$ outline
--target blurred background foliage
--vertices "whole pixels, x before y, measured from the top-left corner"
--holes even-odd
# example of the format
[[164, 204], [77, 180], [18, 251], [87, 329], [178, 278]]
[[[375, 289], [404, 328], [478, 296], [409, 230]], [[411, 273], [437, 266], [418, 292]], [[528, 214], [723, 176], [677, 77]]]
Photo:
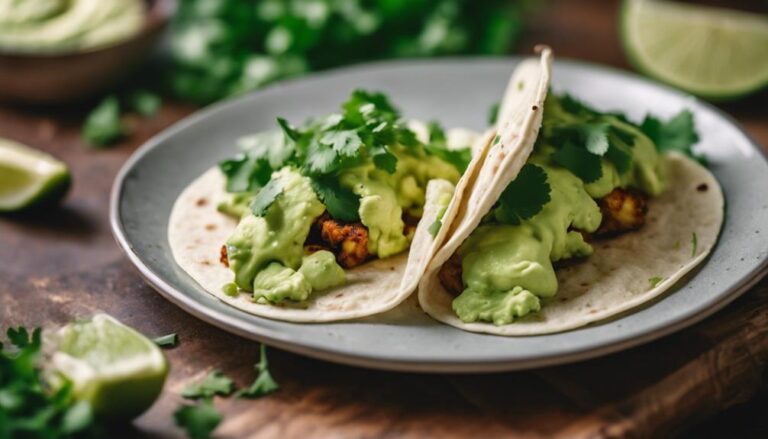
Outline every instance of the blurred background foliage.
[[316, 70], [367, 60], [406, 57], [424, 57], [455, 54], [505, 54], [517, 40], [522, 29], [523, 15], [533, 4], [522, 0], [215, 0], [180, 0], [177, 15], [172, 26], [169, 45], [171, 66], [165, 70], [167, 83], [172, 94], [183, 100], [203, 104], [258, 88], [273, 81]]

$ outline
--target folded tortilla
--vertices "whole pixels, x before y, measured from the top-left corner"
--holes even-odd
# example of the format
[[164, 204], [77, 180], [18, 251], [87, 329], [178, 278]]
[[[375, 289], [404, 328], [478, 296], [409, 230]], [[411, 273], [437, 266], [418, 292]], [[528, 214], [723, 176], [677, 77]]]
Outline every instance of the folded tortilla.
[[[234, 280], [234, 273], [219, 261], [220, 249], [235, 229], [238, 220], [217, 211], [217, 204], [226, 197], [224, 177], [218, 168], [214, 167], [192, 182], [177, 199], [171, 213], [168, 229], [169, 241], [173, 256], [179, 266], [206, 291], [226, 303], [252, 314], [273, 319], [300, 322], [323, 322], [352, 319], [385, 312], [395, 307], [414, 292], [432, 256], [447, 233], [448, 227], [444, 227], [433, 237], [428, 230], [444, 206], [438, 203], [441, 194], [454, 192], [454, 186], [446, 180], [431, 180], [427, 185], [423, 215], [416, 229], [409, 251], [386, 259], [375, 259], [352, 269], [345, 269], [347, 281], [343, 286], [322, 291], [314, 291], [306, 302], [299, 304], [263, 304], [254, 302], [250, 294], [244, 293], [229, 297], [221, 288]], [[443, 224], [449, 224], [458, 212], [458, 204], [478, 169], [479, 161], [474, 158], [457, 184], [457, 190], [442, 218]], [[476, 134], [463, 130], [448, 130], [449, 144], [455, 145], [459, 137], [464, 141], [478, 138]], [[482, 157], [485, 152], [482, 148], [489, 143], [488, 134], [476, 141], [474, 157]]]
[[559, 287], [555, 297], [542, 300], [541, 310], [521, 318], [510, 324], [498, 326], [491, 323], [466, 323], [458, 318], [452, 308], [453, 295], [444, 288], [438, 277], [438, 271], [478, 226], [510, 182], [514, 180], [531, 153], [542, 121], [542, 111], [550, 80], [551, 53], [543, 47], [540, 60], [525, 60], [513, 75], [501, 106], [498, 131], [501, 142], [494, 142], [484, 158], [476, 181], [462, 201], [449, 238], [435, 255], [419, 286], [418, 299], [423, 310], [438, 321], [469, 331], [509, 336], [535, 335], [564, 331], [611, 317], [648, 302], [661, 295], [704, 260], [715, 244], [723, 222], [724, 198], [718, 182], [708, 170], [693, 160], [678, 154], [666, 155], [670, 187], [660, 196], [649, 200], [645, 225], [638, 230], [610, 239], [591, 242], [595, 254], [556, 271]]

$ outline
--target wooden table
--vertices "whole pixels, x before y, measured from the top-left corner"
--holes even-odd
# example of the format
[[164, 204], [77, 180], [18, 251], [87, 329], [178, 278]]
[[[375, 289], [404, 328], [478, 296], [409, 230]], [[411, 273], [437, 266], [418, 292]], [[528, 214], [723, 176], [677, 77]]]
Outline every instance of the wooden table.
[[[768, 399], [761, 390], [768, 360], [768, 281], [763, 281], [729, 307], [695, 326], [660, 341], [604, 358], [572, 365], [518, 373], [477, 376], [423, 375], [371, 371], [326, 363], [275, 350], [270, 353], [273, 373], [282, 386], [279, 392], [257, 401], [216, 400], [226, 419], [217, 432], [223, 437], [496, 437], [663, 437], [680, 432], [731, 406], [756, 398], [687, 433], [693, 437], [768, 437], [768, 421], [764, 420]], [[170, 415], [181, 400], [179, 393], [184, 384], [218, 367], [242, 385], [250, 383], [259, 345], [205, 324], [173, 306], [144, 283], [114, 243], [107, 222], [109, 191], [115, 173], [131, 152], [147, 138], [194, 110], [190, 107], [168, 103], [159, 115], [149, 120], [135, 120], [136, 134], [112, 149], [96, 151], [86, 149], [78, 136], [84, 109], [40, 110], [0, 107], [0, 135], [44, 149], [65, 160], [72, 168], [75, 185], [63, 207], [29, 215], [0, 218], [0, 325], [55, 325], [102, 310], [152, 336], [177, 331], [182, 345], [167, 352], [172, 368], [163, 397], [151, 410], [135, 422], [135, 431], [114, 431], [116, 437], [179, 437]], [[537, 11], [522, 47], [529, 48], [536, 42], [550, 43], [558, 55], [627, 67], [617, 41], [614, 2], [557, 2], [556, 8]], [[764, 145], [768, 145], [768, 110], [764, 95], [726, 108]]]

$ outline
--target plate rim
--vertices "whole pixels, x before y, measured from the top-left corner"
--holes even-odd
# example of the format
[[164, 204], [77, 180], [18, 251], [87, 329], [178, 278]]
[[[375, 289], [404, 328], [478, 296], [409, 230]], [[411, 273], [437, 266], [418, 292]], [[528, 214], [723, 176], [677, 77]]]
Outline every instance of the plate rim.
[[[168, 283], [142, 260], [129, 241], [120, 218], [120, 201], [123, 195], [126, 177], [140, 160], [165, 140], [211, 114], [263, 93], [274, 93], [295, 83], [308, 82], [328, 76], [387, 67], [418, 65], [425, 66], [477, 61], [506, 63], [522, 61], [523, 56], [490, 57], [486, 56], [454, 56], [429, 59], [387, 60], [355, 64], [284, 80], [256, 91], [224, 100], [202, 108], [185, 117], [148, 139], [129, 156], [116, 175], [110, 193], [109, 222], [114, 239], [144, 280], [164, 298], [193, 316], [228, 332], [292, 352], [327, 361], [374, 369], [404, 372], [431, 373], [489, 373], [522, 370], [577, 362], [599, 357], [651, 342], [699, 322], [723, 308], [760, 281], [768, 272], [768, 258], [763, 259], [755, 268], [736, 283], [727, 288], [720, 299], [705, 310], [671, 321], [659, 328], [649, 328], [641, 334], [628, 339], [605, 342], [601, 345], [575, 351], [514, 360], [506, 359], [476, 361], [472, 360], [428, 361], [378, 357], [339, 350], [319, 348], [292, 341], [270, 329], [230, 320], [218, 310], [207, 307]], [[694, 99], [696, 104], [722, 118], [739, 131], [764, 160], [768, 162], [768, 152], [731, 116], [710, 103], [699, 99], [666, 85], [618, 68], [567, 58], [558, 58], [555, 63], [602, 71], [661, 89], [680, 98]]]

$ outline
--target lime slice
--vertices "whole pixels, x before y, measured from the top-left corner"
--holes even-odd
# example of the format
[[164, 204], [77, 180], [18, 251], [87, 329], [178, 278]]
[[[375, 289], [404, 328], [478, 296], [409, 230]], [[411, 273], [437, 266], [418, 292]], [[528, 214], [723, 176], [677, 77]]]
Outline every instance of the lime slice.
[[721, 99], [736, 97], [758, 90], [768, 84], [768, 20], [765, 16], [725, 9], [662, 1], [640, 0], [625, 0], [621, 16], [621, 31], [624, 48], [635, 67], [643, 73], [702, 97]]
[[164, 355], [154, 343], [139, 333], [105, 314], [96, 314], [91, 320], [72, 323], [63, 327], [44, 343], [53, 346], [54, 351], [50, 356], [50, 362], [45, 367], [50, 381], [54, 387], [62, 386], [66, 381], [71, 382], [74, 396], [78, 401], [87, 401], [98, 415], [113, 419], [130, 419], [139, 415], [151, 405], [161, 392], [169, 366]]
[[60, 200], [66, 193], [70, 184], [70, 174], [66, 165], [49, 155], [9, 140], [0, 138], [0, 212], [17, 210]]

